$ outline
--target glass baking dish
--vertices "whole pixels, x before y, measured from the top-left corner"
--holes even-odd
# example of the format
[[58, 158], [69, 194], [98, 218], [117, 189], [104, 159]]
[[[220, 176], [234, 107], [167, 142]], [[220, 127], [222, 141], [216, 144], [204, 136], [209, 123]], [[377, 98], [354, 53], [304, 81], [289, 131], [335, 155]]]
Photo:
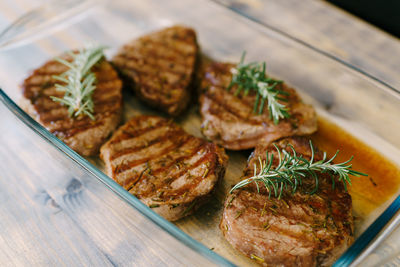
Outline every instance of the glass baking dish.
[[[26, 38], [18, 46], [0, 50], [0, 74], [2, 101], [27, 125], [64, 154], [66, 164], [79, 165], [84, 173], [101, 181], [142, 215], [191, 248], [218, 264], [231, 265], [230, 261], [240, 266], [254, 264], [232, 249], [219, 232], [217, 228], [223, 200], [235, 180], [239, 179], [248, 154], [241, 152], [229, 152], [230, 160], [226, 176], [216, 192], [216, 198], [194, 215], [179, 221], [174, 225], [161, 218], [101, 172], [102, 164], [98, 158], [84, 159], [71, 150], [34, 121], [14, 104], [19, 102], [21, 95], [19, 86], [31, 71], [49, 59], [67, 50], [78, 48], [89, 42], [96, 42], [109, 46], [106, 54], [110, 58], [122, 44], [145, 33], [174, 24], [182, 24], [190, 26], [196, 30], [202, 53], [217, 60], [237, 62], [243, 51], [247, 51], [247, 60], [267, 61], [267, 72], [295, 87], [307, 103], [314, 105], [320, 117], [333, 122], [383, 155], [396, 165], [400, 167], [400, 140], [398, 136], [400, 129], [400, 93], [395, 89], [332, 57], [318, 51], [285, 34], [251, 20], [212, 1], [156, 1], [118, 1], [84, 1], [93, 3], [51, 23], [38, 24], [23, 30]], [[354, 213], [358, 217], [355, 234], [356, 241], [335, 264], [348, 265], [356, 260], [358, 261], [383, 238], [398, 221], [399, 199], [399, 182], [395, 180], [390, 191], [380, 192], [382, 199], [368, 212], [362, 210], [360, 203], [369, 201], [370, 196], [353, 189]], [[140, 113], [157, 113], [140, 104], [130, 93], [124, 93], [124, 120]], [[189, 132], [200, 137], [200, 119], [195, 106], [177, 121]], [[368, 243], [374, 239], [373, 243], [365, 250]], [[74, 166], [70, 171], [75, 172]]]

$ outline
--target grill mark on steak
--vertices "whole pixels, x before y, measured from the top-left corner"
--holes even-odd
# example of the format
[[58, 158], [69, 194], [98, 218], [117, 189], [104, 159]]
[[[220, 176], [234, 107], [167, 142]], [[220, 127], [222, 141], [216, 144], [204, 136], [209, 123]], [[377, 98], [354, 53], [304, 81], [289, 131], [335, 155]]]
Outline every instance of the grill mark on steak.
[[[96, 123], [86, 124], [82, 123], [82, 125], [74, 127], [68, 129], [64, 128], [59, 129], [61, 130], [55, 129], [54, 132], [55, 133], [59, 135], [62, 135], [63, 138], [69, 138], [73, 137], [78, 134], [85, 131], [98, 127], [104, 124], [104, 122], [98, 122]], [[107, 117], [102, 117], [105, 118], [109, 118]]]
[[[165, 155], [165, 157], [161, 158], [161, 163], [159, 158], [153, 158], [146, 162], [136, 166], [128, 171], [133, 171], [136, 173], [143, 171], [147, 169], [149, 165], [152, 166], [159, 164], [161, 167], [156, 170], [152, 169], [152, 175], [158, 174], [159, 178], [160, 177], [167, 177], [169, 183], [173, 181], [168, 176], [172, 173], [167, 172], [165, 176], [162, 176], [165, 174], [162, 171], [167, 162], [170, 162], [168, 169], [165, 169], [166, 171], [171, 169], [172, 166], [177, 166], [177, 162], [180, 162], [185, 165], [187, 160], [193, 158], [198, 151], [202, 148], [204, 148], [204, 143], [202, 142], [196, 146], [197, 141], [201, 141], [199, 139], [193, 138], [187, 142], [183, 145], [177, 148], [177, 153], [169, 154]], [[191, 147], [195, 147], [192, 151], [197, 151], [190, 154], [184, 152], [184, 155], [180, 156], [185, 150], [181, 149], [187, 147]], [[174, 171], [173, 167], [171, 171]], [[195, 144], [190, 144], [194, 142]], [[129, 177], [129, 172], [128, 175]]]
[[[169, 151], [173, 150], [182, 145], [190, 139], [184, 138], [186, 139], [179, 140], [178, 143], [173, 143], [170, 145], [164, 148], [160, 151], [157, 153], [151, 155], [151, 157], [149, 156], [146, 158], [142, 158], [138, 160], [133, 160], [119, 166], [118, 167], [115, 171], [118, 175], [119, 174], [135, 166], [146, 162], [152, 157], [159, 157], [163, 156], [169, 152]], [[154, 146], [161, 143], [157, 143], [153, 145]]]
[[139, 116], [132, 119], [119, 129], [114, 135], [101, 149], [101, 157], [106, 165], [107, 174], [127, 190], [168, 220], [173, 221], [190, 214], [210, 196], [216, 183], [224, 174], [227, 157], [222, 149], [213, 144], [199, 138], [190, 135], [171, 121], [155, 116]]
[[[25, 84], [23, 89], [25, 90], [24, 93], [29, 93], [29, 89], [32, 87], [38, 87], [44, 91], [50, 88], [55, 88], [54, 84], [59, 81], [53, 78], [54, 75], [58, 75], [68, 70], [68, 68], [64, 66], [57, 71], [48, 72], [47, 70], [41, 71], [37, 68], [33, 73], [38, 76], [31, 76], [25, 79]], [[108, 83], [115, 82], [115, 78], [114, 74], [109, 76], [105, 75], [101, 77], [96, 77], [99, 87], [103, 86]], [[53, 65], [49, 62], [43, 65], [44, 66], [49, 69], [49, 65]], [[61, 64], [55, 61], [54, 60], [55, 64]], [[93, 67], [95, 68], [99, 66], [98, 65]]]
[[[159, 165], [162, 166], [155, 170], [152, 167], [152, 173], [162, 175], [162, 169], [167, 167], [170, 168], [173, 166], [176, 166], [177, 162], [185, 162], [186, 159], [191, 158], [202, 148], [204, 147], [204, 143], [199, 139], [195, 138], [192, 138], [183, 145], [176, 149], [176, 153], [172, 153], [168, 154], [161, 158], [155, 158], [153, 157], [148, 161], [139, 165], [137, 165], [128, 171], [134, 171], [137, 173], [144, 170], [149, 166]], [[192, 151], [188, 149], [191, 148], [194, 147], [193, 151], [197, 151], [189, 154], [184, 151]]]
[[[163, 87], [164, 84], [168, 83], [168, 85], [173, 86], [177, 86], [182, 84], [185, 82], [183, 81], [186, 77], [186, 74], [184, 73], [173, 72], [169, 70], [164, 70], [163, 75], [163, 76], [158, 76], [159, 75], [160, 72], [157, 70], [152, 72], [151, 70], [147, 70], [146, 68], [136, 69], [132, 67], [127, 67], [127, 70], [132, 70], [130, 71], [135, 72], [138, 74], [140, 82], [144, 85], [148, 86], [156, 92], [162, 91]], [[158, 84], [151, 83], [152, 79], [156, 79]], [[172, 91], [179, 91], [179, 89], [177, 89], [171, 88]], [[157, 76], [159, 77], [153, 77]]]
[[[246, 110], [253, 110], [255, 97], [254, 98], [253, 94], [250, 94], [249, 97], [240, 99], [240, 103], [243, 105]], [[220, 93], [218, 94], [224, 93], [224, 96], [222, 97], [229, 97], [234, 100], [236, 100], [236, 97], [230, 93], [228, 92], [231, 92], [227, 90], [227, 88], [222, 85], [219, 85], [217, 84], [212, 86], [220, 89], [224, 89], [221, 91], [216, 91], [213, 93]], [[285, 91], [283, 87], [281, 87], [278, 83], [277, 88], [277, 89]], [[207, 89], [205, 93], [209, 95], [208, 91]], [[234, 87], [233, 87], [231, 88], [236, 88]], [[235, 90], [231, 89], [232, 90], [234, 91]]]
[[[175, 55], [177, 58], [176, 62], [183, 61], [181, 55], [188, 56], [192, 56], [196, 54], [193, 48], [193, 38], [196, 38], [195, 33], [192, 29], [181, 26], [172, 26], [172, 27], [164, 29], [142, 37], [123, 47], [124, 49], [120, 54], [126, 56], [124, 55], [135, 54], [141, 57], [143, 52], [147, 52], [151, 55], [161, 55], [166, 58], [170, 56], [172, 59]], [[161, 42], [157, 37], [162, 35], [169, 31], [183, 31], [189, 31], [190, 39], [186, 41], [182, 39], [174, 39], [173, 42], [169, 36], [163, 36], [164, 39]], [[168, 52], [172, 52], [172, 55], [168, 54]], [[169, 46], [172, 42], [174, 45]]]
[[122, 47], [113, 60], [114, 64], [125, 78], [127, 83], [137, 93], [138, 97], [149, 105], [165, 112], [170, 115], [175, 116], [185, 109], [190, 99], [190, 91], [193, 84], [194, 76], [197, 63], [198, 46], [195, 33], [192, 29], [179, 26], [175, 26], [143, 36]]
[[[205, 155], [192, 164], [189, 168], [184, 169], [173, 175], [168, 175], [168, 184], [172, 184], [173, 183], [178, 179], [187, 174], [189, 179], [192, 179], [192, 181], [198, 182], [199, 179], [205, 179], [212, 174], [207, 174], [203, 177], [204, 176], [196, 176], [193, 178], [189, 177], [191, 176], [190, 171], [197, 169], [201, 164], [211, 159], [206, 155]], [[174, 190], [167, 195], [166, 193], [163, 197], [165, 197], [163, 198], [169, 197], [173, 199], [181, 195], [185, 192], [190, 192], [190, 188], [191, 189], [196, 185], [194, 184], [186, 184], [185, 186], [181, 187], [176, 190]], [[148, 190], [141, 192], [139, 196], [142, 197], [146, 197], [153, 193], [152, 190], [148, 189]], [[210, 168], [214, 167], [213, 165], [209, 165]], [[204, 173], [203, 169], [201, 169], [202, 171], [200, 172]], [[154, 175], [153, 173], [150, 174]]]
[[[68, 111], [66, 106], [52, 100], [49, 96], [63, 97], [64, 93], [56, 90], [55, 83], [61, 83], [51, 76], [58, 75], [68, 70], [66, 66], [52, 59], [34, 71], [24, 82], [22, 87], [24, 99], [21, 104], [28, 113], [48, 130], [62, 140], [73, 149], [84, 156], [89, 156], [97, 154], [101, 145], [117, 126], [120, 120], [122, 111], [122, 95], [121, 93], [122, 83], [113, 67], [105, 60], [98, 62], [92, 69], [97, 79], [96, 88], [93, 93], [92, 97], [94, 104], [94, 112], [95, 122], [86, 116], [75, 117], [73, 118], [69, 117]], [[71, 60], [71, 57], [65, 54], [61, 56], [66, 60]]]
[[[260, 193], [254, 184], [250, 184], [233, 192], [225, 201], [224, 210], [220, 226], [224, 236], [231, 245], [247, 256], [255, 255], [263, 260], [262, 265], [268, 266], [330, 266], [353, 241], [353, 222], [351, 196], [345, 191], [342, 183], [338, 181], [338, 177], [334, 176], [336, 188], [332, 190], [331, 175], [319, 173], [319, 189], [316, 194], [311, 195], [307, 194], [315, 185], [314, 179], [310, 176], [303, 178], [303, 185], [292, 195], [290, 187], [285, 189], [281, 199], [273, 197], [268, 198], [268, 193], [264, 186], [260, 184]], [[258, 161], [258, 157], [265, 159], [267, 151], [274, 154], [273, 168], [278, 165], [277, 151], [272, 144], [261, 143], [256, 148], [249, 160], [248, 165], [244, 172], [243, 179], [252, 176], [254, 171], [254, 163]], [[279, 140], [275, 144], [280, 148], [290, 152], [290, 143], [298, 154], [310, 160], [311, 152], [307, 138], [293, 137]], [[322, 159], [322, 153], [318, 151], [315, 154], [315, 161]]]
[[[96, 86], [96, 91], [97, 93], [93, 95], [93, 99], [100, 99], [110, 95], [118, 95], [118, 91], [114, 91], [111, 89], [115, 88], [115, 86], [116, 82], [114, 81], [105, 81], [100, 83], [98, 82]], [[53, 80], [53, 85], [40, 90], [39, 94], [42, 96], [55, 96], [57, 95], [61, 97], [63, 96], [63, 92], [57, 90], [54, 84], [57, 83], [57, 80]], [[31, 87], [26, 86], [24, 90], [30, 89], [34, 89]], [[54, 102], [50, 99], [46, 98], [40, 98], [43, 100], [49, 100], [52, 102]]]
[[[67, 110], [63, 107], [59, 106], [51, 109], [42, 109], [38, 107], [37, 111], [44, 115], [39, 115], [43, 123], [49, 123], [54, 124], [60, 121], [65, 121], [67, 116], [69, 116]], [[100, 101], [96, 101], [96, 105], [94, 108], [94, 113], [111, 113], [116, 112], [120, 109], [120, 105], [121, 97], [119, 96], [115, 96], [108, 99]], [[53, 128], [53, 130], [61, 131], [65, 131], [72, 128], [65, 126], [60, 128]], [[92, 124], [92, 120], [83, 119], [79, 121], [85, 124]], [[74, 128], [79, 127], [82, 123], [75, 123]], [[107, 118], [107, 114], [103, 114], [103, 118]], [[71, 123], [74, 119], [70, 119]]]
[[111, 160], [114, 160], [122, 156], [131, 154], [144, 148], [150, 146], [160, 143], [161, 143], [174, 136], [174, 135], [181, 134], [181, 131], [171, 131], [166, 134], [160, 137], [160, 136], [154, 139], [147, 142], [147, 144], [145, 144], [133, 147], [128, 147], [114, 154], [111, 158]]
[[[162, 65], [165, 70], [171, 73], [179, 75], [186, 74], [185, 67], [176, 62], [174, 57], [168, 57], [161, 55], [157, 55], [157, 59], [149, 57], [145, 58], [140, 58], [135, 56], [128, 54], [124, 57], [131, 61], [120, 61], [123, 66], [128, 68], [131, 70], [136, 71], [140, 67], [151, 67], [147, 68], [149, 72], [154, 71], [153, 74], [156, 72], [159, 65]], [[138, 63], [141, 62], [142, 64]]]
[[[233, 115], [239, 120], [243, 121], [243, 123], [253, 124], [256, 125], [260, 123], [260, 121], [258, 120], [254, 120], [243, 115], [237, 110], [233, 107], [226, 104], [225, 99], [217, 98], [219, 97], [214, 97], [214, 94], [211, 94], [207, 92], [206, 91], [205, 96], [206, 96], [217, 103], [216, 104], [218, 107], [218, 109], [222, 108]], [[211, 108], [208, 109], [209, 112], [214, 115], [218, 115], [219, 114], [219, 110], [215, 109], [211, 107]]]
[[[157, 95], [152, 95], [155, 94], [165, 92], [165, 87], [168, 83], [169, 86], [178, 86], [182, 84], [181, 80], [186, 77], [175, 77], [174, 81], [168, 81], [167, 76], [158, 78], [154, 78], [152, 74], [145, 73], [144, 71], [135, 71], [140, 76], [139, 80], [142, 87], [146, 89], [145, 93], [148, 98], [155, 99], [154, 101], [165, 103], [174, 103], [173, 95], [182, 95], [183, 92], [178, 89], [170, 89], [169, 94], [170, 96], [166, 98], [157, 98]], [[168, 75], [169, 73], [165, 71], [164, 75]]]
[[124, 131], [114, 138], [113, 139], [110, 143], [109, 141], [110, 145], [119, 144], [123, 141], [125, 141], [136, 138], [147, 133], [148, 132], [155, 129], [163, 127], [169, 124], [171, 122], [164, 120], [159, 120], [153, 125], [149, 125], [149, 127], [145, 128], [141, 128], [137, 129], [133, 127], [139, 127], [140, 125], [136, 124], [131, 126], [133, 128], [127, 128], [123, 130]]
[[202, 91], [200, 95], [200, 110], [203, 122], [202, 125], [202, 132], [207, 138], [229, 149], [235, 150], [248, 149], [256, 146], [260, 141], [269, 142], [284, 137], [296, 135], [305, 135], [313, 133], [317, 128], [316, 113], [312, 107], [303, 103], [295, 90], [289, 87], [285, 84], [279, 84], [277, 88], [290, 94], [283, 96], [288, 102], [284, 102], [290, 113], [290, 118], [281, 119], [276, 126], [269, 117], [269, 111], [266, 102], [262, 114], [257, 114], [253, 112], [256, 95], [256, 91], [250, 91], [246, 96], [243, 91], [239, 95], [235, 95], [237, 85], [234, 85], [229, 91], [226, 89], [230, 84], [232, 76], [230, 71], [237, 65], [226, 63], [211, 62], [204, 67], [202, 81], [201, 85]]
[[170, 164], [163, 166], [152, 171], [153, 174], [160, 174], [164, 171], [166, 171], [170, 169], [171, 167], [176, 165], [176, 162], [183, 162], [187, 159], [192, 157], [197, 153], [200, 151], [204, 144], [202, 143], [201, 143], [196, 147], [194, 148], [192, 153], [177, 158], [170, 162]]

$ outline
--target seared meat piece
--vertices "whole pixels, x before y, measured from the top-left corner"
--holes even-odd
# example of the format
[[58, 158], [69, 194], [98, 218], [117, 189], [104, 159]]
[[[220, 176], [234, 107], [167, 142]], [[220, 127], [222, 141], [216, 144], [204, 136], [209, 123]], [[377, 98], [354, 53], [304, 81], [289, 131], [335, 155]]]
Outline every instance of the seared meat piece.
[[[330, 174], [319, 174], [319, 189], [315, 195], [306, 194], [314, 188], [314, 179], [310, 177], [303, 178], [303, 186], [299, 188], [296, 193], [292, 195], [290, 187], [286, 190], [280, 199], [273, 197], [269, 198], [268, 193], [264, 186], [260, 184], [260, 193], [253, 183], [234, 191], [227, 198], [220, 226], [223, 234], [230, 244], [245, 255], [254, 259], [259, 263], [265, 266], [329, 266], [340, 256], [353, 240], [352, 198], [344, 189], [343, 184], [336, 178], [336, 186], [333, 191]], [[281, 139], [276, 144], [279, 148], [291, 151], [288, 144], [292, 144], [297, 153], [309, 159], [312, 154], [307, 140], [300, 137]], [[253, 173], [254, 163], [258, 161], [258, 157], [265, 159], [267, 151], [274, 153], [275, 159], [273, 166], [278, 164], [276, 148], [272, 145], [261, 145], [256, 148], [245, 172], [244, 178], [251, 177]], [[316, 160], [321, 160], [321, 153], [316, 153]]]
[[175, 116], [185, 109], [190, 100], [190, 93], [193, 83], [198, 54], [198, 47], [194, 30], [180, 26], [174, 26], [139, 38], [123, 46], [113, 60], [114, 64], [126, 79], [128, 84], [132, 87], [140, 98], [149, 105], [167, 113], [170, 115]]
[[101, 157], [105, 163], [107, 174], [127, 190], [167, 220], [174, 221], [190, 214], [209, 197], [217, 181], [224, 175], [227, 158], [223, 149], [202, 139], [190, 135], [171, 121], [155, 116], [139, 116], [132, 119], [116, 131], [112, 138], [101, 148]]
[[281, 120], [276, 126], [269, 117], [269, 112], [266, 104], [262, 115], [253, 112], [253, 108], [256, 96], [255, 92], [251, 92], [246, 96], [242, 93], [235, 97], [236, 86], [233, 86], [228, 92], [227, 88], [231, 81], [232, 76], [231, 71], [236, 65], [225, 63], [212, 63], [204, 68], [204, 76], [201, 84], [202, 92], [200, 99], [201, 109], [200, 109], [203, 120], [202, 127], [202, 131], [205, 136], [216, 143], [221, 145], [228, 149], [237, 150], [253, 148], [262, 140], [269, 142], [284, 137], [296, 135], [305, 135], [313, 133], [317, 129], [316, 114], [312, 107], [303, 103], [295, 90], [284, 84], [278, 85], [279, 89], [289, 93], [286, 104], [289, 110], [290, 118]]
[[[58, 75], [64, 72], [68, 69], [65, 65], [53, 60], [51, 60], [33, 72], [24, 82], [22, 86], [23, 92], [23, 98], [21, 102], [24, 109], [36, 120], [52, 133], [62, 140], [75, 151], [84, 156], [92, 156], [98, 153], [100, 147], [117, 127], [120, 121], [122, 110], [122, 93], [121, 95], [122, 82], [113, 68], [105, 59], [97, 63], [92, 69], [97, 79], [96, 88], [92, 96], [94, 104], [94, 114], [95, 120], [91, 120], [88, 116], [74, 117], [69, 117], [67, 107], [59, 103], [52, 100], [49, 96], [63, 97], [64, 93], [56, 90], [55, 84], [60, 82], [51, 77], [54, 75]], [[68, 56], [63, 57], [68, 60]]]

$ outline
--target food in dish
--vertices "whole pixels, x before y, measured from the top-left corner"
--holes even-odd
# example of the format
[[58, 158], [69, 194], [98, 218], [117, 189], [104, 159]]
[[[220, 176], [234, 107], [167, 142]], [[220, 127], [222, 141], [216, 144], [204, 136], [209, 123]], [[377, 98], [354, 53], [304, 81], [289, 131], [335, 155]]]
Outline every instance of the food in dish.
[[174, 221], [190, 214], [209, 197], [219, 179], [224, 176], [227, 159], [224, 149], [206, 141], [188, 134], [181, 128], [171, 121], [157, 116], [138, 116], [133, 118], [117, 130], [110, 140], [101, 147], [101, 158], [105, 161], [107, 174], [126, 189], [159, 214], [168, 220]]
[[[58, 97], [60, 100], [66, 93], [59, 90], [56, 85], [65, 85], [65, 82], [58, 80], [56, 76], [62, 77], [63, 74], [71, 68], [56, 60], [51, 60], [35, 70], [24, 82], [22, 86], [23, 96], [21, 103], [25, 111], [52, 133], [62, 140], [75, 151], [84, 156], [90, 156], [97, 155], [100, 147], [107, 139], [119, 124], [122, 112], [122, 82], [119, 78], [117, 73], [109, 62], [106, 61], [104, 57], [100, 56], [97, 63], [90, 70], [94, 75], [96, 79], [94, 82], [96, 88], [93, 92], [90, 99], [93, 103], [93, 111], [91, 117], [82, 113], [77, 116], [71, 114], [67, 105], [53, 100], [51, 97]], [[73, 59], [73, 54], [66, 53], [60, 58], [71, 63]], [[72, 110], [73, 113], [77, 110]]]
[[123, 46], [112, 61], [126, 80], [129, 87], [133, 88], [139, 98], [149, 105], [170, 115], [175, 116], [181, 113], [187, 106], [191, 98], [191, 92], [194, 80], [198, 56], [198, 47], [194, 30], [181, 26], [174, 26], [141, 37]]
[[[353, 241], [353, 230], [352, 201], [338, 175], [317, 172], [318, 182], [310, 173], [302, 178], [302, 185], [298, 184], [298, 190], [293, 194], [293, 186], [280, 188], [283, 194], [278, 197], [270, 195], [272, 187], [270, 191], [262, 184], [251, 183], [232, 192], [226, 200], [220, 228], [224, 236], [231, 245], [244, 254], [265, 266], [329, 266], [338, 258]], [[267, 156], [266, 152], [273, 155], [272, 167], [278, 166], [280, 159], [277, 148], [288, 153], [293, 153], [293, 148], [298, 155], [307, 159], [314, 158], [314, 162], [324, 158], [320, 152], [313, 153], [307, 138], [301, 137], [283, 138], [273, 144], [262, 144], [258, 145], [251, 157], [243, 174], [244, 179], [254, 175], [254, 168], [257, 167], [260, 159], [265, 160]], [[310, 194], [317, 184], [318, 189], [314, 194]], [[332, 178], [336, 182], [333, 189]]]
[[[199, 52], [195, 33], [192, 29], [181, 26], [175, 26], [142, 37], [124, 46], [112, 61], [124, 79], [125, 87], [132, 87], [139, 98], [148, 104], [172, 116], [180, 115], [189, 102], [192, 88], [197, 78], [201, 76], [200, 111], [203, 120], [202, 133], [214, 143], [190, 135], [171, 121], [157, 116], [138, 116], [131, 119], [116, 132], [101, 148], [100, 156], [104, 161], [107, 174], [127, 190], [167, 220], [175, 221], [190, 214], [210, 197], [218, 181], [224, 176], [227, 160], [223, 147], [234, 150], [256, 148], [245, 171], [244, 179], [236, 185], [226, 201], [222, 220], [220, 226], [226, 239], [239, 251], [265, 265], [329, 265], [353, 241], [353, 226], [351, 198], [335, 172], [333, 178], [337, 185], [333, 190], [329, 172], [318, 171], [317, 176], [307, 170], [302, 183], [292, 184], [297, 180], [288, 175], [286, 184], [279, 183], [278, 191], [283, 194], [276, 195], [277, 189], [270, 184], [263, 189], [256, 183], [244, 183], [256, 169], [255, 161], [267, 159], [266, 151], [276, 156], [271, 166], [278, 166], [275, 148], [299, 154], [306, 158], [314, 158], [313, 150], [301, 136], [311, 134], [317, 130], [317, 119], [313, 107], [303, 103], [297, 92], [281, 81], [272, 79], [265, 74], [265, 64], [254, 63], [244, 64], [244, 55], [239, 64], [207, 62], [201, 70], [197, 69]], [[120, 122], [121, 108], [121, 82], [112, 66], [97, 51], [92, 55], [86, 50], [70, 53], [60, 59], [51, 61], [35, 71], [24, 83], [24, 94], [28, 112], [71, 147], [83, 155], [95, 155]], [[353, 170], [347, 171], [354, 175], [364, 175]], [[318, 190], [310, 191], [319, 181]], [[78, 84], [76, 94], [72, 94], [74, 86]], [[315, 159], [321, 159], [321, 154], [316, 152]], [[275, 196], [270, 195], [275, 189]]]
[[220, 145], [228, 149], [235, 150], [239, 150], [253, 148], [262, 140], [269, 142], [284, 137], [296, 135], [305, 135], [313, 133], [317, 130], [317, 125], [316, 114], [314, 110], [310, 105], [304, 104], [298, 95], [295, 90], [283, 83], [277, 85], [279, 89], [289, 94], [282, 97], [287, 100], [286, 104], [290, 117], [282, 120], [276, 125], [270, 117], [268, 107], [265, 105], [261, 115], [254, 111], [254, 104], [256, 100], [256, 93], [252, 91], [246, 95], [243, 91], [236, 96], [237, 85], [235, 85], [229, 90], [227, 90], [232, 80], [232, 74], [231, 70], [237, 66], [233, 64], [215, 62], [206, 66], [204, 72], [204, 77], [201, 84], [202, 92], [200, 96], [200, 110], [202, 118], [202, 132], [207, 138]]

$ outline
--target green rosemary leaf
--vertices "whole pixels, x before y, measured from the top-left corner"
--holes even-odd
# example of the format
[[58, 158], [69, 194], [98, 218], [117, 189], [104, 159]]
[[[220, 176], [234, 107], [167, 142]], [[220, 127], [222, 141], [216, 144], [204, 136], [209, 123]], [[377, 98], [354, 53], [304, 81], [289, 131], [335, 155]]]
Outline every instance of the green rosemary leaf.
[[[55, 58], [55, 60], [62, 64], [67, 66], [67, 67], [71, 69], [75, 67], [74, 66], [72, 63], [65, 60], [61, 58]], [[69, 54], [72, 56], [75, 54]], [[55, 77], [57, 77], [56, 75]]]
[[[66, 78], [58, 76], [53, 76], [53, 78], [57, 80], [62, 82], [67, 83], [69, 82]], [[61, 86], [58, 84], [56, 84], [56, 86]]]
[[329, 173], [332, 178], [332, 188], [335, 188], [335, 175], [338, 176], [338, 180], [343, 183], [345, 189], [347, 192], [347, 185], [351, 185], [351, 181], [350, 176], [360, 177], [368, 175], [352, 169], [351, 161], [353, 156], [347, 161], [337, 164], [331, 162], [337, 157], [339, 150], [328, 160], [325, 152], [322, 160], [314, 162], [315, 152], [311, 141], [310, 140], [311, 156], [310, 161], [299, 155], [297, 155], [295, 149], [290, 144], [291, 153], [284, 150], [280, 150], [274, 143], [278, 156], [278, 165], [274, 168], [272, 167], [273, 159], [273, 154], [266, 153], [266, 160], [259, 159], [259, 170], [254, 163], [254, 173], [252, 177], [242, 180], [233, 187], [230, 192], [231, 193], [235, 190], [254, 182], [259, 193], [259, 182], [263, 183], [269, 194], [270, 198], [272, 193], [274, 196], [279, 198], [282, 196], [283, 190], [290, 186], [292, 187], [292, 193], [296, 192], [298, 187], [302, 185], [302, 180], [307, 176], [315, 180], [315, 186], [308, 194], [314, 194], [318, 189], [319, 182], [318, 173]]
[[57, 101], [66, 105], [68, 104], [68, 101], [61, 98], [56, 97], [52, 96], [50, 97], [55, 101]]
[[281, 96], [287, 96], [288, 92], [277, 90], [277, 86], [283, 82], [280, 80], [275, 80], [266, 76], [265, 72], [266, 68], [266, 62], [260, 63], [255, 62], [244, 64], [245, 52], [244, 52], [238, 65], [231, 70], [232, 74], [232, 78], [227, 90], [230, 90], [234, 85], [238, 85], [234, 94], [235, 96], [239, 95], [243, 90], [246, 96], [251, 90], [256, 91], [256, 98], [253, 110], [254, 113], [263, 114], [264, 106], [267, 103], [270, 119], [276, 124], [278, 124], [280, 119], [288, 118], [290, 115], [285, 105], [280, 102], [287, 102], [287, 100]]
[[52, 100], [63, 104], [68, 107], [68, 112], [71, 117], [76, 117], [84, 114], [93, 120], [96, 118], [93, 116], [94, 106], [92, 95], [96, 87], [97, 80], [95, 74], [91, 72], [91, 68], [104, 57], [104, 46], [98, 46], [90, 45], [81, 50], [76, 53], [71, 52], [67, 53], [71, 56], [72, 60], [71, 62], [61, 58], [56, 58], [55, 60], [68, 67], [68, 70], [60, 75], [52, 76], [56, 80], [62, 82], [62, 84], [56, 84], [56, 89], [65, 93], [63, 98], [51, 96]]

